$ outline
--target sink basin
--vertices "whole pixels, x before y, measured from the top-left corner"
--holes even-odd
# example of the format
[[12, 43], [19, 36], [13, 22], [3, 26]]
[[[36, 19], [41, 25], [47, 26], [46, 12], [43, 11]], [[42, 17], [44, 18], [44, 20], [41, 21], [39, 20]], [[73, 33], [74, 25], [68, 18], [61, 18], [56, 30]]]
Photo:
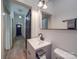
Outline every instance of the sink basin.
[[51, 45], [51, 43], [49, 42], [40, 40], [39, 36], [38, 38], [28, 39], [28, 43], [35, 49], [33, 50], [36, 50], [46, 46]]

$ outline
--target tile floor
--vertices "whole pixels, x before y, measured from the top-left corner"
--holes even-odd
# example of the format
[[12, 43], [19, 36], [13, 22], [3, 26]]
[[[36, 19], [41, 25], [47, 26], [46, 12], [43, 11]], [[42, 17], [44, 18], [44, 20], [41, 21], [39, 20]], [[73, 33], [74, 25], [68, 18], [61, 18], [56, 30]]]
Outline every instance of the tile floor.
[[21, 37], [17, 37], [16, 40], [15, 44], [14, 42], [14, 47], [9, 51], [8, 52], [6, 56], [6, 59], [26, 59], [26, 54], [25, 43], [25, 39]]

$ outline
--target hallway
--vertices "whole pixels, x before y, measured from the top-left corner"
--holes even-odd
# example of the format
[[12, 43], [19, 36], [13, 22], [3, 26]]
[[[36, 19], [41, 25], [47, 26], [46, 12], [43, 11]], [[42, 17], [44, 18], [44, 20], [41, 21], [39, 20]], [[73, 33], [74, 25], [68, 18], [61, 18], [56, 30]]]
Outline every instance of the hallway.
[[16, 37], [16, 42], [14, 43], [14, 47], [9, 51], [8, 52], [6, 58], [7, 59], [26, 59], [26, 55], [25, 44], [25, 39], [22, 37]]

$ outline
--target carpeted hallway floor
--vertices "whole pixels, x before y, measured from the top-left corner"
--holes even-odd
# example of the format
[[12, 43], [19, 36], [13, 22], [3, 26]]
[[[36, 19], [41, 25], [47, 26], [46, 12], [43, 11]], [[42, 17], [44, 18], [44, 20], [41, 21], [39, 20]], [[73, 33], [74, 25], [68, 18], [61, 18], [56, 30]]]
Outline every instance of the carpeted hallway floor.
[[27, 59], [26, 56], [25, 41], [26, 40], [22, 37], [16, 37], [16, 42], [14, 43], [14, 47], [10, 50], [8, 52], [6, 56], [6, 59]]

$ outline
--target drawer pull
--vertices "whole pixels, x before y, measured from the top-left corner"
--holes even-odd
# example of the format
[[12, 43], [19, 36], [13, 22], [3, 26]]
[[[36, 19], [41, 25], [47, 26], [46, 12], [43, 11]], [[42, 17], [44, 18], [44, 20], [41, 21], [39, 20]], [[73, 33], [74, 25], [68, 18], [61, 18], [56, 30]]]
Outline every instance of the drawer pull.
[[28, 54], [31, 55], [30, 51], [28, 51]]

